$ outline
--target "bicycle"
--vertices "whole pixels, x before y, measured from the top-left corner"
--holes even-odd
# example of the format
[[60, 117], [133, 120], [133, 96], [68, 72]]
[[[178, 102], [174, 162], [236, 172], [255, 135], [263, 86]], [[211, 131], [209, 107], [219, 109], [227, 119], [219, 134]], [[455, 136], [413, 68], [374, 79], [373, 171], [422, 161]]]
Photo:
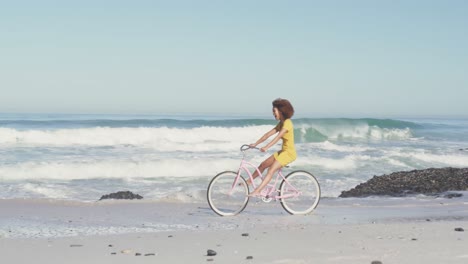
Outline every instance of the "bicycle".
[[[263, 176], [255, 165], [246, 160], [246, 151], [252, 149], [259, 149], [246, 145], [242, 145], [240, 149], [243, 155], [238, 171], [225, 171], [218, 174], [210, 181], [207, 190], [207, 196], [208, 204], [215, 213], [221, 216], [230, 216], [237, 215], [245, 209], [249, 201], [249, 187], [243, 174], [246, 173], [251, 182], [253, 189], [256, 189], [256, 184], [250, 172], [249, 168], [255, 168], [259, 176], [263, 181]], [[262, 191], [260, 197], [263, 202], [268, 203], [274, 200], [280, 200], [282, 207], [289, 213], [293, 215], [311, 213], [317, 206], [319, 202], [321, 193], [319, 184], [316, 178], [309, 172], [302, 170], [295, 170], [284, 176], [281, 169], [277, 171], [275, 180], [270, 182]], [[280, 185], [278, 190], [277, 188], [278, 182]]]

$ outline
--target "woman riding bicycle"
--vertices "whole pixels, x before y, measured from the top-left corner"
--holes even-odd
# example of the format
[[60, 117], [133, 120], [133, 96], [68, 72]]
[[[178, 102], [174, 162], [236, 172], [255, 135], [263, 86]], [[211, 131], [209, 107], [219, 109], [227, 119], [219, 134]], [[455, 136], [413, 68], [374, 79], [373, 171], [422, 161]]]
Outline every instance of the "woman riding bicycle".
[[[279, 98], [272, 102], [273, 108], [273, 114], [276, 120], [280, 122], [271, 130], [266, 133], [256, 142], [250, 145], [251, 147], [255, 147], [277, 133], [276, 137], [266, 145], [259, 149], [263, 152], [267, 151], [272, 146], [276, 144], [282, 138], [282, 149], [269, 157], [259, 165], [258, 169], [262, 174], [265, 169], [269, 169], [261, 184], [254, 191], [249, 194], [249, 196], [259, 196], [264, 187], [270, 182], [274, 174], [281, 168], [295, 160], [297, 155], [294, 144], [294, 137], [293, 124], [290, 118], [294, 115], [294, 108], [288, 100]], [[252, 176], [255, 179], [258, 175], [257, 169]]]

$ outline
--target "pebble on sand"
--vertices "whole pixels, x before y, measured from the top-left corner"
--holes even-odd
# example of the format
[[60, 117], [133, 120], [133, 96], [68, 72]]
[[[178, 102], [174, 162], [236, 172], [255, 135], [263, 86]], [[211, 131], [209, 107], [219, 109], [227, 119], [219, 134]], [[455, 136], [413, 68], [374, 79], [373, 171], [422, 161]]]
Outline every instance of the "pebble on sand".
[[458, 232], [464, 232], [464, 229], [460, 227], [453, 229]]
[[207, 256], [216, 256], [217, 254], [217, 252], [213, 250], [209, 249], [207, 251]]

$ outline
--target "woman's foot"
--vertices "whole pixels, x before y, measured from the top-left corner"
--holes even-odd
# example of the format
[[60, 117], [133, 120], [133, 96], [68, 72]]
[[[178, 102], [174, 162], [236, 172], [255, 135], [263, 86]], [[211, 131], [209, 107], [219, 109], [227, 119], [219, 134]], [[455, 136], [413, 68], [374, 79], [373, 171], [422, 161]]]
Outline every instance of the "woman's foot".
[[260, 192], [253, 191], [255, 192], [251, 192], [251, 193], [247, 195], [250, 197], [261, 197], [262, 196]]

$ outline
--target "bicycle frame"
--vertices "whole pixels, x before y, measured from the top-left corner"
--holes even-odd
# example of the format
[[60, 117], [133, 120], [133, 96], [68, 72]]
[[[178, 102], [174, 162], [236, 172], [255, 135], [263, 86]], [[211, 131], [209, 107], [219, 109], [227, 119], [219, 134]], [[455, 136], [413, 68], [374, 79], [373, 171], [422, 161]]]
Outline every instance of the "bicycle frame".
[[[299, 191], [293, 186], [289, 183], [285, 177], [282, 172], [282, 167], [276, 172], [276, 176], [274, 182], [275, 183], [268, 183], [262, 191], [262, 195], [264, 199], [269, 199], [271, 198], [276, 200], [286, 198], [296, 197], [301, 195], [301, 192]], [[251, 168], [254, 168], [254, 171], [256, 171], [261, 179], [264, 180], [264, 178], [258, 167], [250, 162], [245, 160], [245, 152], [247, 150], [242, 150], [243, 156], [238, 170], [237, 175], [232, 186], [231, 185], [231, 190], [229, 194], [232, 194], [233, 189], [238, 183], [239, 177], [241, 177], [241, 172], [244, 171], [248, 175], [252, 185], [255, 190], [257, 187], [254, 181], [253, 175], [250, 171]], [[277, 188], [278, 184], [283, 180], [286, 182], [290, 188], [291, 194], [283, 195], [283, 196], [276, 194], [280, 192]], [[275, 195], [271, 196], [272, 193], [276, 193]]]

